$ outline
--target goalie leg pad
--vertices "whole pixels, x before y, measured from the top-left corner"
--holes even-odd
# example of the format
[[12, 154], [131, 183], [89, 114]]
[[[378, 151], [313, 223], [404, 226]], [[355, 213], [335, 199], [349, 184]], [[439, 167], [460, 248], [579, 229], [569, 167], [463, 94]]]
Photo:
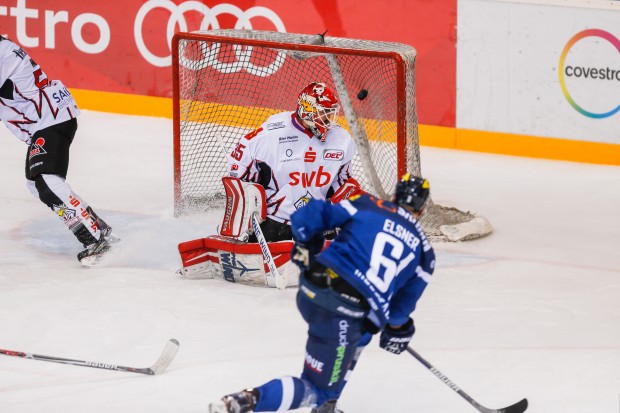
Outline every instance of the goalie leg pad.
[[178, 249], [181, 259], [182, 264], [180, 272], [184, 277], [193, 279], [208, 278], [214, 278], [213, 275], [212, 265], [216, 262], [217, 250], [208, 245], [208, 237], [199, 239], [183, 242], [178, 245]]
[[[209, 237], [180, 243], [178, 247], [182, 262], [182, 267], [180, 272], [184, 277], [192, 279], [209, 278], [222, 278], [227, 281], [247, 284], [249, 285], [275, 287], [275, 281], [264, 258], [259, 243], [248, 243], [222, 236], [211, 236]], [[269, 247], [274, 259], [274, 263], [280, 273], [287, 274], [288, 286], [298, 286], [299, 272], [297, 267], [290, 262], [290, 252], [293, 246], [292, 240], [279, 242], [269, 243]]]
[[252, 231], [252, 226], [251, 222], [252, 214], [256, 212], [259, 217], [261, 222], [266, 219], [266, 205], [264, 188], [258, 184], [242, 181], [238, 178], [234, 177], [223, 177], [222, 180], [225, 190], [226, 196], [226, 203], [223, 220], [220, 229], [220, 235], [243, 239], [246, 239]]

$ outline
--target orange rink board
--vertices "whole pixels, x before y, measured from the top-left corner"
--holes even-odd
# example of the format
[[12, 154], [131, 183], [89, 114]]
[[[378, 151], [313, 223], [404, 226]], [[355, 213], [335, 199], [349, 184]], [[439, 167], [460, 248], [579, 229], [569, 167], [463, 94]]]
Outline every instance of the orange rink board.
[[[427, 146], [526, 157], [620, 166], [620, 145], [532, 136], [473, 130], [459, 129], [448, 127], [425, 125], [419, 125], [420, 145]], [[82, 109], [133, 115], [172, 118], [172, 98], [167, 98], [77, 89], [70, 90]]]

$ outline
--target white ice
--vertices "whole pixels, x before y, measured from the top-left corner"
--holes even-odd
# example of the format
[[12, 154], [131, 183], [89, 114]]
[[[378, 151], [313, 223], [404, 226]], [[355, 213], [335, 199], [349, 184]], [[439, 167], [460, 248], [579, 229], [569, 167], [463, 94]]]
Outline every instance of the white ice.
[[[26, 190], [23, 175], [26, 147], [0, 127], [0, 349], [147, 368], [157, 359], [167, 339], [176, 338], [182, 343], [176, 359], [162, 376], [149, 376], [50, 363], [0, 355], [0, 413], [206, 412], [208, 402], [226, 394], [284, 375], [298, 375], [302, 369], [306, 328], [294, 305], [295, 289], [283, 291], [232, 284], [219, 280], [182, 280], [178, 275], [177, 243], [213, 234], [219, 216], [172, 217], [172, 121], [165, 119], [124, 116], [84, 111], [73, 147], [68, 182], [111, 224], [122, 239], [103, 266], [89, 270], [81, 268], [75, 257], [81, 247], [52, 213]], [[618, 413], [620, 404], [620, 168], [423, 148], [422, 155], [423, 174], [430, 179], [435, 202], [483, 214], [494, 226], [495, 232], [486, 239], [456, 244], [436, 244], [439, 265], [415, 315], [417, 330], [412, 346], [479, 403], [498, 409], [528, 397], [532, 413]], [[474, 408], [408, 354], [392, 355], [379, 348], [375, 339], [366, 350], [340, 402], [346, 413], [382, 412], [425, 413], [475, 412]]]

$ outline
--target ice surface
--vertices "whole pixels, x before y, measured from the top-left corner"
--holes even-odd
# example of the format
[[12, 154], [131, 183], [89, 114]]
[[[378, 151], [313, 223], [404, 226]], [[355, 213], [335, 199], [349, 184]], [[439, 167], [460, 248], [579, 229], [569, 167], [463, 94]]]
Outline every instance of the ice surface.
[[[0, 169], [2, 176], [0, 203], [0, 348], [41, 354], [146, 368], [155, 362], [168, 338], [177, 338], [182, 345], [176, 359], [162, 376], [144, 376], [0, 356], [0, 413], [205, 412], [208, 402], [228, 393], [284, 375], [298, 375], [302, 367], [306, 328], [294, 305], [295, 289], [283, 291], [232, 284], [219, 280], [185, 280], [178, 277], [177, 243], [214, 233], [219, 214], [178, 218], [172, 217], [172, 121], [84, 111], [72, 150], [68, 182], [114, 229], [122, 239], [102, 266], [85, 271], [74, 258], [81, 246], [43, 204], [31, 197], [25, 186], [23, 175], [26, 147], [0, 127]], [[491, 409], [506, 406], [527, 396], [533, 413], [617, 413], [620, 409], [620, 168], [422, 148], [423, 174], [430, 180], [434, 199], [440, 204], [477, 212], [490, 220], [496, 231], [486, 239], [456, 244], [436, 244], [439, 265], [415, 315], [417, 330], [412, 346], [477, 401]], [[476, 411], [407, 353], [397, 356], [382, 351], [374, 340], [365, 352], [340, 402], [346, 413], [389, 412], [451, 413]]]

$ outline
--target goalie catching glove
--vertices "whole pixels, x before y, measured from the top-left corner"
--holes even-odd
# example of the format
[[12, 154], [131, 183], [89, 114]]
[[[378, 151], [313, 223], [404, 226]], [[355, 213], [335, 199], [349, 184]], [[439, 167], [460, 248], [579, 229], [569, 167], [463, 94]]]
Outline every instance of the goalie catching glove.
[[380, 338], [380, 347], [394, 354], [400, 354], [406, 349], [415, 332], [415, 326], [412, 318], [409, 318], [406, 323], [399, 327], [393, 327], [388, 324], [381, 333]]

